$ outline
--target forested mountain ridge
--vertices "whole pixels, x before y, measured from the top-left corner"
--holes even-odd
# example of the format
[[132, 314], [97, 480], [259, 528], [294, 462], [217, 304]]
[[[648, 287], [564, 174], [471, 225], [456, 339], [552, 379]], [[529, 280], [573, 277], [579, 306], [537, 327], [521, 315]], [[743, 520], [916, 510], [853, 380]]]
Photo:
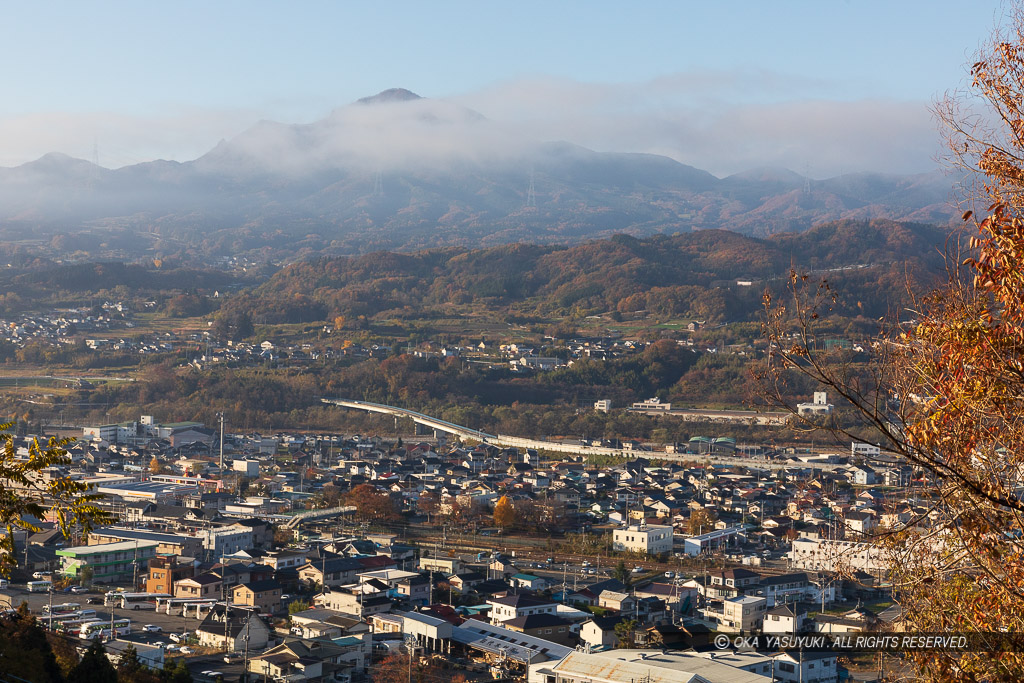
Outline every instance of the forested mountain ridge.
[[225, 311], [243, 312], [262, 322], [302, 322], [376, 316], [403, 318], [442, 317], [454, 307], [479, 305], [515, 316], [557, 316], [644, 310], [662, 316], [689, 316], [716, 321], [751, 319], [760, 308], [760, 294], [766, 284], [784, 279], [791, 267], [842, 282], [836, 313], [878, 317], [908, 298], [908, 287], [929, 287], [944, 271], [943, 251], [950, 233], [932, 226], [884, 221], [842, 221], [823, 225], [799, 234], [783, 234], [762, 239], [720, 230], [641, 238], [622, 235], [570, 247], [517, 244], [474, 250], [450, 247], [409, 253], [380, 252], [354, 257], [322, 257], [288, 265], [260, 286], [227, 300]]
[[622, 233], [642, 236], [721, 228], [759, 237], [842, 219], [883, 219], [948, 224], [955, 211], [950, 202], [954, 180], [939, 173], [908, 176], [862, 173], [815, 181], [781, 169], [762, 169], [721, 178], [660, 155], [597, 152], [567, 143], [515, 138], [494, 122], [466, 108], [409, 94], [374, 97], [339, 109], [320, 121], [296, 126], [264, 121], [189, 162], [152, 161], [111, 170], [55, 153], [14, 168], [0, 168], [0, 235], [12, 239], [81, 232], [118, 235], [116, 242], [133, 251], [158, 257], [252, 255], [269, 249], [277, 260], [381, 250], [411, 250], [442, 246], [483, 247], [509, 243], [572, 244]]

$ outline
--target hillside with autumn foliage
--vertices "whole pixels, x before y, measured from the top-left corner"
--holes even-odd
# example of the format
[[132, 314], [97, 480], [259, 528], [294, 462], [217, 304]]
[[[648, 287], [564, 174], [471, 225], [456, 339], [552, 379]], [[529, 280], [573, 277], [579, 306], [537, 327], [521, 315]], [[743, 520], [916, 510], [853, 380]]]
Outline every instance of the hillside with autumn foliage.
[[442, 248], [409, 253], [378, 252], [355, 257], [317, 258], [286, 266], [263, 284], [229, 299], [222, 308], [222, 317], [244, 315], [264, 324], [385, 318], [414, 319], [448, 316], [474, 307], [516, 318], [581, 316], [607, 314], [617, 317], [639, 311], [667, 317], [685, 316], [715, 322], [753, 319], [759, 311], [762, 289], [787, 277], [791, 267], [838, 283], [837, 315], [878, 317], [909, 301], [909, 291], [922, 291], [944, 272], [943, 252], [950, 233], [932, 226], [886, 221], [841, 221], [820, 226], [804, 233], [786, 233], [762, 239], [720, 230], [639, 238], [623, 235], [570, 247], [515, 244], [483, 249]]

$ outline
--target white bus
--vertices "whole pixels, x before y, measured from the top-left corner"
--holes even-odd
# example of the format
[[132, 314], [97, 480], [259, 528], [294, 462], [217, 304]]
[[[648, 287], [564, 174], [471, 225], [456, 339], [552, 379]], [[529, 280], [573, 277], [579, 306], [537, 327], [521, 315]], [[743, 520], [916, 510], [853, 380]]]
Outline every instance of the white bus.
[[28, 592], [48, 592], [52, 586], [52, 582], [48, 580], [40, 580], [36, 581], [31, 581], [27, 583]]
[[159, 612], [165, 612], [170, 615], [182, 615], [184, 611], [194, 606], [207, 606], [211, 607], [215, 604], [216, 600], [189, 598], [161, 598], [156, 601], [157, 606], [156, 609]]
[[47, 604], [42, 606], [42, 614], [46, 615], [52, 612], [55, 614], [61, 612], [73, 612], [79, 610], [82, 606], [78, 603], [65, 603], [51, 606]]
[[76, 621], [80, 621], [81, 617], [75, 612], [62, 612], [60, 613], [55, 612], [41, 616], [37, 621], [47, 629], [55, 630], [59, 624]]
[[[79, 638], [90, 640], [97, 637], [108, 640], [111, 636], [111, 621], [94, 621], [83, 624], [79, 634]], [[128, 635], [130, 632], [131, 619], [124, 618], [113, 620], [114, 632], [118, 635]]]
[[156, 609], [158, 602], [163, 599], [167, 599], [173, 597], [169, 594], [155, 593], [135, 593], [122, 592], [118, 593], [106, 593], [104, 601], [104, 605], [118, 607], [124, 609], [142, 610], [143, 609]]
[[94, 618], [87, 618], [85, 619], [64, 621], [56, 625], [55, 629], [58, 633], [62, 633], [74, 637], [79, 637], [82, 628], [91, 623], [99, 623], [101, 620]]

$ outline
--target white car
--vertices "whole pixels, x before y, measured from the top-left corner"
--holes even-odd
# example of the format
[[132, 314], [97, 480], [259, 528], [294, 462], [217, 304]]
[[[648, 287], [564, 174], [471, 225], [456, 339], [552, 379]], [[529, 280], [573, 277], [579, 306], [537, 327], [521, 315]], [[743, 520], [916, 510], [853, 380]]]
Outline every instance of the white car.
[[667, 571], [666, 573], [665, 571], [664, 577], [668, 579], [674, 579], [675, 577], [675, 573], [671, 571]]
[[71, 586], [71, 593], [76, 594], [84, 593], [88, 591], [88, 589], [82, 586]]
[[636, 566], [632, 569], [632, 573], [642, 573], [644, 570], [644, 568], [640, 566]]
[[180, 650], [180, 646], [175, 644], [168, 644], [164, 649], [166, 653], [170, 653], [179, 651]]
[[143, 632], [154, 633], [162, 633], [162, 627], [157, 625], [147, 624], [142, 627]]
[[50, 572], [33, 572], [33, 579], [38, 580], [50, 579], [51, 577]]
[[182, 645], [184, 646], [180, 646], [179, 651], [181, 653], [187, 655], [193, 654], [194, 650], [192, 648]]
[[186, 641], [188, 637], [188, 633], [186, 632], [181, 634], [177, 633], [173, 633], [169, 634], [169, 639], [176, 643], [181, 643]]

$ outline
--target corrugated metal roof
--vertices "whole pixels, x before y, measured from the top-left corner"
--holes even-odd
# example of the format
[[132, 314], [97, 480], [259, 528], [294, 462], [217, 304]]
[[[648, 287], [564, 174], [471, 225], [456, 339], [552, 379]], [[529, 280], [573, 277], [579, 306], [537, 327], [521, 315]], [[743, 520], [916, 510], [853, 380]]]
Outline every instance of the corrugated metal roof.
[[764, 683], [765, 675], [739, 668], [743, 666], [751, 668], [770, 664], [769, 658], [758, 655], [749, 657], [732, 653], [723, 653], [714, 657], [685, 653], [665, 653], [658, 651], [613, 650], [605, 652], [589, 654], [574, 651], [553, 667], [561, 676], [586, 678], [596, 683], [605, 681], [619, 683], [642, 679], [654, 683]]

